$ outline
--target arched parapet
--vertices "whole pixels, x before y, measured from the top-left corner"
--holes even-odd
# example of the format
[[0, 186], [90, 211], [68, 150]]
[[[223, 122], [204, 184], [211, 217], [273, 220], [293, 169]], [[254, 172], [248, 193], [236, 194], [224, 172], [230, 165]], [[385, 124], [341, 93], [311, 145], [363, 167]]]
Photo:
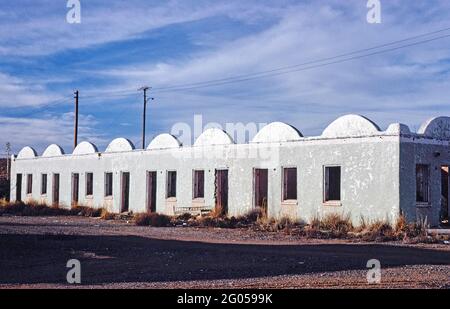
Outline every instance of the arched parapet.
[[93, 144], [89, 142], [85, 141], [83, 141], [77, 145], [72, 154], [75, 155], [81, 155], [94, 154], [98, 152], [98, 148]]
[[181, 147], [181, 143], [177, 138], [170, 134], [160, 134], [153, 139], [149, 145], [148, 144], [147, 150], [164, 149], [168, 149], [179, 148]]
[[267, 143], [282, 142], [295, 141], [300, 140], [303, 136], [301, 132], [294, 127], [288, 124], [280, 122], [274, 122], [267, 125], [260, 130], [251, 141], [253, 143]]
[[322, 137], [327, 138], [355, 137], [376, 135], [380, 133], [380, 129], [377, 124], [365, 117], [358, 115], [349, 114], [341, 117], [332, 122], [322, 133]]
[[450, 140], [450, 117], [436, 117], [430, 119], [423, 123], [417, 133], [432, 138], [446, 140]]
[[65, 154], [63, 148], [56, 144], [51, 144], [53, 145], [48, 146], [44, 152], [43, 151], [42, 157], [52, 157], [61, 156]]
[[135, 147], [131, 141], [125, 138], [116, 138], [108, 145], [105, 151], [106, 153], [119, 152], [124, 152], [131, 151], [135, 149]]
[[31, 147], [27, 146], [23, 148], [22, 148], [20, 152], [18, 154], [16, 158], [19, 159], [31, 159], [37, 157], [37, 152]]
[[385, 132], [385, 134], [390, 135], [410, 135], [411, 133], [411, 132], [408, 126], [404, 124], [398, 123], [394, 123], [390, 125], [389, 126]]
[[222, 130], [217, 128], [212, 128], [205, 130], [196, 140], [193, 146], [204, 146], [223, 145], [227, 145], [234, 144], [234, 142], [232, 138], [231, 138], [229, 134]]

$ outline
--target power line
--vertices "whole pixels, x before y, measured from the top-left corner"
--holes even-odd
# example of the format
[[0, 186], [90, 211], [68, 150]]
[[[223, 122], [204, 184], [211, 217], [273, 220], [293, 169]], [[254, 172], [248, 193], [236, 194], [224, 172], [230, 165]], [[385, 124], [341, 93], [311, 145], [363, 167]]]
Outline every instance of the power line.
[[254, 76], [259, 75], [267, 74], [303, 66], [310, 65], [323, 62], [345, 57], [351, 56], [357, 54], [398, 44], [404, 42], [409, 41], [423, 37], [429, 36], [435, 34], [444, 32], [450, 30], [450, 27], [438, 30], [419, 35], [414, 36], [407, 38], [386, 43], [379, 45], [350, 52], [334, 56], [306, 62], [298, 64], [267, 70], [252, 73], [248, 74], [238, 75], [226, 78], [212, 80], [200, 82], [183, 84], [176, 85], [172, 86], [156, 87], [154, 88], [154, 92], [158, 91], [175, 89], [188, 87], [199, 86], [205, 84], [214, 84], [218, 82], [222, 82], [230, 80], [246, 78]]
[[[152, 89], [152, 93], [161, 93], [192, 90], [218, 86], [276, 76], [319, 68], [355, 60], [368, 57], [423, 44], [450, 37], [450, 34], [443, 35], [402, 45], [384, 49], [383, 48], [409, 41], [448, 31], [450, 27], [438, 30], [379, 45], [350, 52], [293, 65], [276, 68], [247, 74], [237, 75], [230, 77], [206, 81], [168, 86], [156, 87]], [[127, 97], [136, 95], [135, 89], [126, 89], [115, 91], [94, 93], [79, 97], [84, 99], [99, 98]], [[64, 103], [68, 103], [65, 98], [61, 100], [54, 101], [44, 105], [35, 107], [37, 109], [42, 109]], [[24, 117], [32, 114], [36, 111], [31, 112], [23, 115]], [[366, 53], [374, 50], [374, 52]]]
[[227, 80], [222, 82], [212, 83], [197, 86], [187, 87], [174, 88], [165, 90], [157, 90], [155, 87], [154, 93], [160, 93], [181, 91], [192, 90], [211, 87], [241, 82], [282, 75], [291, 73], [296, 72], [304, 71], [327, 66], [351, 61], [376, 55], [390, 52], [408, 47], [424, 44], [429, 42], [434, 41], [441, 39], [450, 37], [450, 34], [441, 36], [429, 39], [408, 44], [392, 48], [370, 53], [357, 56], [350, 57], [340, 60], [328, 62], [320, 64], [297, 69], [291, 69], [283, 71], [271, 73], [263, 74], [246, 78], [234, 79]]
[[20, 116], [25, 117], [26, 117], [38, 112], [38, 110], [56, 106], [65, 103], [69, 103], [72, 98], [70, 97], [66, 97], [68, 98], [52, 101], [43, 105], [37, 106], [33, 106], [32, 108], [33, 110], [29, 112], [25, 113], [21, 113]]
[[[294, 70], [297, 68], [306, 67], [303, 69], [307, 70], [333, 64], [339, 63], [388, 52], [412, 46], [426, 43], [432, 41], [448, 37], [448, 35], [441, 36], [426, 40], [416, 42], [393, 48], [354, 57], [346, 58], [340, 61], [331, 61], [333, 60], [360, 54], [366, 52], [425, 37], [448, 31], [450, 27], [437, 30], [382, 44], [341, 54], [334, 56], [319, 59], [298, 64], [271, 69], [247, 74], [237, 75], [229, 77], [199, 82], [157, 87], [153, 88], [153, 93], [161, 93], [171, 91], [180, 91], [197, 89], [228, 84], [279, 75], [285, 74], [304, 70]], [[84, 99], [96, 98], [100, 98], [128, 97], [137, 95], [135, 89], [125, 89], [116, 91], [95, 93], [80, 97]]]

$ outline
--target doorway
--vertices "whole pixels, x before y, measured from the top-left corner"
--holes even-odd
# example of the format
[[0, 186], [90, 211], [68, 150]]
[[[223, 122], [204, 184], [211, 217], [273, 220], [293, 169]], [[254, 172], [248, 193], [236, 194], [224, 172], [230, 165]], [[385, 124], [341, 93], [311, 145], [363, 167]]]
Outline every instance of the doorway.
[[128, 172], [122, 172], [121, 177], [121, 212], [128, 212], [129, 210], [129, 203], [130, 183], [130, 173]]
[[52, 191], [52, 203], [54, 206], [58, 206], [59, 204], [59, 200], [60, 192], [59, 194], [60, 186], [60, 175], [58, 174], [53, 174]]
[[267, 217], [268, 211], [268, 169], [254, 169], [254, 197], [255, 205], [254, 205], [256, 209], [260, 209], [263, 215]]
[[72, 176], [72, 206], [74, 206], [78, 205], [79, 199], [79, 174], [77, 173], [73, 173]]
[[442, 166], [441, 169], [441, 201], [440, 220], [442, 224], [448, 225], [449, 223], [449, 166]]
[[16, 179], [16, 201], [22, 201], [22, 174], [17, 174]]
[[216, 201], [215, 206], [215, 210], [217, 214], [223, 215], [227, 215], [228, 211], [228, 170], [216, 170], [215, 175], [215, 199]]
[[147, 174], [147, 212], [152, 213], [156, 212], [156, 202], [157, 182], [157, 172], [155, 171], [148, 171]]

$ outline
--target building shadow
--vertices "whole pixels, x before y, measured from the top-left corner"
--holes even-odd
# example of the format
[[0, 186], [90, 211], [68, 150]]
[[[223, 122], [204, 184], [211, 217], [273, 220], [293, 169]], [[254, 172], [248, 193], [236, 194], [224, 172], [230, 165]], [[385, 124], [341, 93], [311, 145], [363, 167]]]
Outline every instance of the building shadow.
[[126, 282], [159, 282], [201, 280], [236, 279], [285, 275], [308, 274], [313, 273], [365, 269], [368, 259], [379, 259], [383, 267], [397, 267], [407, 265], [450, 265], [450, 252], [427, 249], [375, 244], [262, 245], [206, 243], [190, 241], [163, 240], [134, 236], [90, 236], [53, 234], [51, 235], [0, 235], [0, 284], [66, 283], [66, 264], [69, 259], [79, 259], [81, 263], [82, 284], [96, 284]]

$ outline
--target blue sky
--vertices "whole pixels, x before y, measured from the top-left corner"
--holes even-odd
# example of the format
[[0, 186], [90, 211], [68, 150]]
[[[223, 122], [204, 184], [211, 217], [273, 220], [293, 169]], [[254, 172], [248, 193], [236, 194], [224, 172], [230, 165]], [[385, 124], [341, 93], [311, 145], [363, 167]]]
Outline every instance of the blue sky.
[[155, 86], [154, 100], [149, 108], [147, 142], [156, 134], [170, 132], [172, 125], [178, 122], [193, 123], [193, 114], [202, 114], [204, 122], [257, 122], [284, 121], [295, 126], [305, 135], [319, 135], [330, 122], [341, 115], [349, 113], [363, 114], [376, 122], [384, 129], [392, 122], [403, 122], [415, 131], [428, 117], [450, 114], [450, 37], [392, 52], [319, 68], [236, 83], [190, 90], [157, 92], [156, 88], [200, 82], [248, 74], [320, 59], [450, 27], [450, 4], [447, 0], [437, 1], [382, 0], [382, 24], [367, 24], [367, 0], [289, 1], [233, 1], [209, 0], [149, 1], [139, 0], [117, 1], [81, 0], [81, 24], [67, 24], [66, 19], [66, 0], [19, 0], [0, 2], [0, 146], [10, 141], [15, 152], [25, 145], [32, 145], [41, 153], [50, 143], [59, 143], [67, 152], [71, 151], [73, 124], [73, 89], [80, 89], [80, 139], [95, 142], [101, 150], [115, 137], [127, 137], [140, 146], [142, 95], [136, 90], [143, 85]]

